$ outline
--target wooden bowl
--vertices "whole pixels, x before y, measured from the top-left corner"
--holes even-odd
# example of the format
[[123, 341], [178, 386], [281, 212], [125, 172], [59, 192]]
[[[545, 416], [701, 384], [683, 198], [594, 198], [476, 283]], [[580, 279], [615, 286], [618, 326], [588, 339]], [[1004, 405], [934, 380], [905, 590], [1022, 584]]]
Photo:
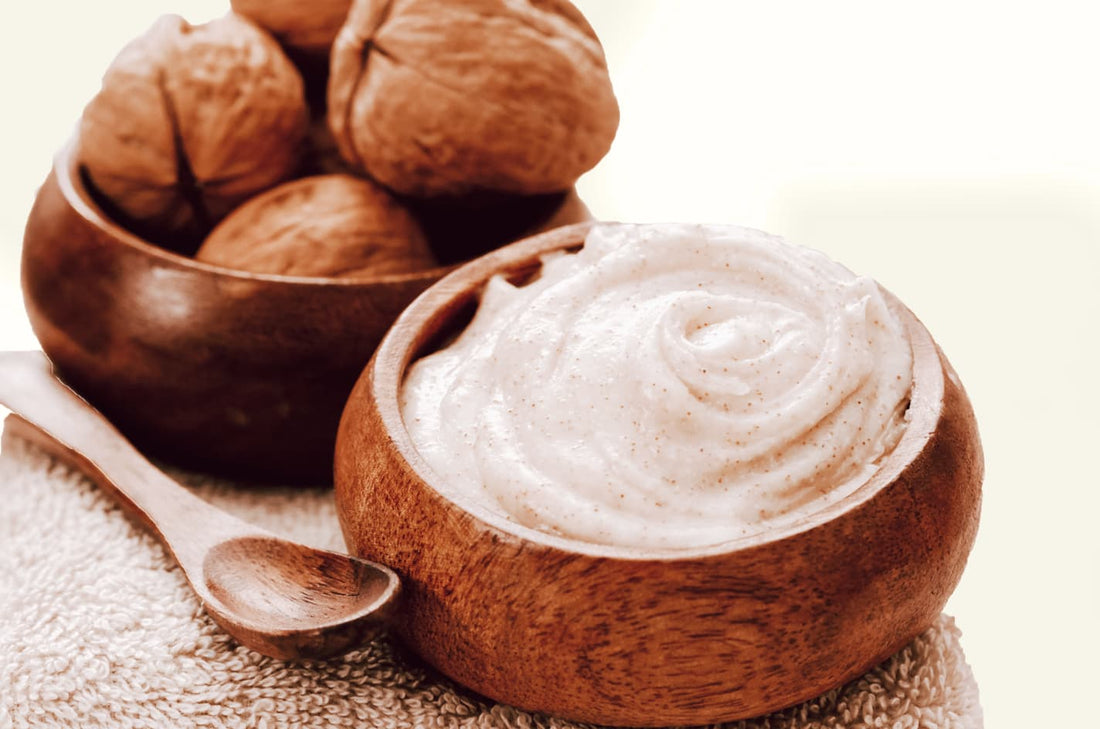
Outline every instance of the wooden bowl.
[[[112, 221], [97, 204], [77, 165], [74, 142], [59, 154], [29, 216], [24, 239], [22, 273], [27, 313], [43, 348], [65, 381], [109, 417], [137, 446], [154, 455], [183, 466], [256, 479], [329, 483], [336, 426], [347, 395], [385, 331], [408, 302], [451, 268], [444, 267], [420, 273], [356, 280], [251, 274], [200, 263], [149, 244]], [[513, 227], [519, 235], [590, 217], [583, 204], [572, 190], [536, 210], [525, 211], [526, 220], [504, 220], [498, 231]]]
[[396, 628], [412, 648], [449, 677], [495, 700], [572, 719], [619, 725], [698, 724], [759, 715], [809, 699], [860, 675], [901, 648], [935, 619], [959, 579], [977, 531], [983, 459], [972, 408], [957, 377], [919, 320], [895, 301], [915, 354], [910, 423], [898, 446], [871, 479], [849, 497], [801, 521], [764, 534], [699, 549], [652, 551], [586, 544], [528, 529], [489, 512], [457, 491], [419, 456], [403, 423], [397, 395], [409, 363], [463, 323], [483, 283], [496, 271], [522, 278], [537, 268], [540, 253], [580, 246], [588, 226], [570, 226], [513, 244], [461, 267], [416, 299], [386, 335], [348, 401], [338, 434], [335, 468], [337, 506], [350, 551], [393, 567], [401, 577], [406, 600]]

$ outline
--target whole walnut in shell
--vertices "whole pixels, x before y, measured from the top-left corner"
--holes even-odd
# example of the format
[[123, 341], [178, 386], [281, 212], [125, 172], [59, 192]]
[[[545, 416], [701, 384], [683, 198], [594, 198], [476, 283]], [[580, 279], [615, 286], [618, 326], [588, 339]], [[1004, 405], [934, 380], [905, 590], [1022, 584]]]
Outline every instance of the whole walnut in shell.
[[528, 194], [566, 190], [608, 152], [620, 118], [602, 49], [596, 35], [579, 11], [565, 0], [354, 0], [347, 21], [334, 42], [328, 92], [329, 122], [342, 155], [355, 166], [398, 193], [420, 196], [451, 196], [481, 190]]
[[416, 220], [383, 188], [367, 180], [344, 174], [331, 174], [304, 178], [283, 184], [255, 197], [236, 210], [212, 231], [195, 256], [200, 261], [256, 273], [347, 278], [405, 273], [428, 269], [438, 265]]
[[231, 0], [230, 4], [234, 11], [250, 19], [270, 32], [287, 48], [305, 53], [327, 56], [333, 41], [346, 18], [352, 0]]
[[149, 31], [126, 46], [106, 71], [101, 89], [85, 109], [80, 128], [79, 157], [93, 188], [106, 200], [106, 206], [139, 233], [179, 249], [199, 240], [211, 226], [246, 199], [288, 177], [296, 166], [308, 119], [301, 77], [271, 36], [242, 17], [231, 14], [204, 25], [192, 26], [178, 16], [163, 16]]

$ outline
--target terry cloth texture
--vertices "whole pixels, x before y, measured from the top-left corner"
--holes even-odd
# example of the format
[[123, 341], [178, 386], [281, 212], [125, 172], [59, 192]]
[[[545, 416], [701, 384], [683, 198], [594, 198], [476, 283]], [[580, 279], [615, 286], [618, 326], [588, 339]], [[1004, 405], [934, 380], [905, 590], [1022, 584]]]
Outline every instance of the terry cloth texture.
[[[456, 686], [384, 638], [336, 661], [289, 663], [267, 658], [237, 645], [205, 616], [181, 573], [157, 541], [130, 520], [89, 481], [26, 442], [6, 435], [0, 463], [0, 727], [405, 727], [575, 727], [574, 723], [493, 704]], [[982, 725], [977, 688], [959, 644], [959, 633], [950, 617], [944, 616], [899, 653], [855, 682], [797, 707], [762, 718], [730, 724], [741, 729], [793, 729], [810, 728], [973, 729]], [[331, 493], [322, 489], [240, 488], [175, 473], [212, 502], [262, 526], [316, 546], [343, 549]]]

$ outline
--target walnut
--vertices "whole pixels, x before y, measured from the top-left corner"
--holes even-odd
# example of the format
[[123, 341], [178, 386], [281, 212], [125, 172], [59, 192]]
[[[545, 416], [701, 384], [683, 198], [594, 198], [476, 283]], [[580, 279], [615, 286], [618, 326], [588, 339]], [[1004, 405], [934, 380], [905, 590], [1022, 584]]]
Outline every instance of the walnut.
[[234, 11], [249, 18], [272, 34], [287, 48], [304, 53], [327, 56], [334, 39], [345, 20], [351, 0], [312, 0], [308, 2], [301, 0], [231, 0], [230, 4]]
[[618, 125], [618, 109], [600, 42], [580, 11], [564, 0], [354, 0], [346, 23], [334, 42], [329, 87], [329, 122], [344, 158], [398, 193], [421, 196], [460, 195], [476, 189], [531, 194], [565, 190], [607, 153]]
[[106, 200], [107, 206], [136, 231], [179, 249], [198, 239], [240, 202], [286, 178], [294, 170], [308, 121], [301, 78], [272, 37], [247, 20], [232, 14], [204, 25], [192, 26], [178, 16], [162, 16], [147, 33], [128, 44], [106, 71], [101, 90], [86, 107], [80, 127], [79, 158], [94, 189]]
[[385, 189], [367, 180], [344, 174], [332, 174], [304, 178], [283, 184], [252, 199], [236, 210], [212, 231], [195, 256], [199, 261], [252, 272], [300, 276], [357, 277], [404, 273], [427, 269], [437, 266], [418, 223]]

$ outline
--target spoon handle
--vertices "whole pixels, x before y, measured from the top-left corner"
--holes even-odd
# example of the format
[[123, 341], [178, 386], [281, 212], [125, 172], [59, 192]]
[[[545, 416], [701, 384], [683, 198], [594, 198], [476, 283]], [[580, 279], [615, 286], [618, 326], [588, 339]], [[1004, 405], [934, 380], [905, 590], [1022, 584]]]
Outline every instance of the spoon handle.
[[221, 538], [243, 534], [266, 534], [260, 530], [208, 504], [153, 466], [101, 414], [53, 376], [49, 360], [41, 352], [0, 352], [0, 403], [16, 415], [7, 421], [13, 432], [35, 443], [79, 469], [107, 491], [113, 493], [121, 505], [145, 523], [169, 548], [186, 572], [198, 566], [207, 546]]

